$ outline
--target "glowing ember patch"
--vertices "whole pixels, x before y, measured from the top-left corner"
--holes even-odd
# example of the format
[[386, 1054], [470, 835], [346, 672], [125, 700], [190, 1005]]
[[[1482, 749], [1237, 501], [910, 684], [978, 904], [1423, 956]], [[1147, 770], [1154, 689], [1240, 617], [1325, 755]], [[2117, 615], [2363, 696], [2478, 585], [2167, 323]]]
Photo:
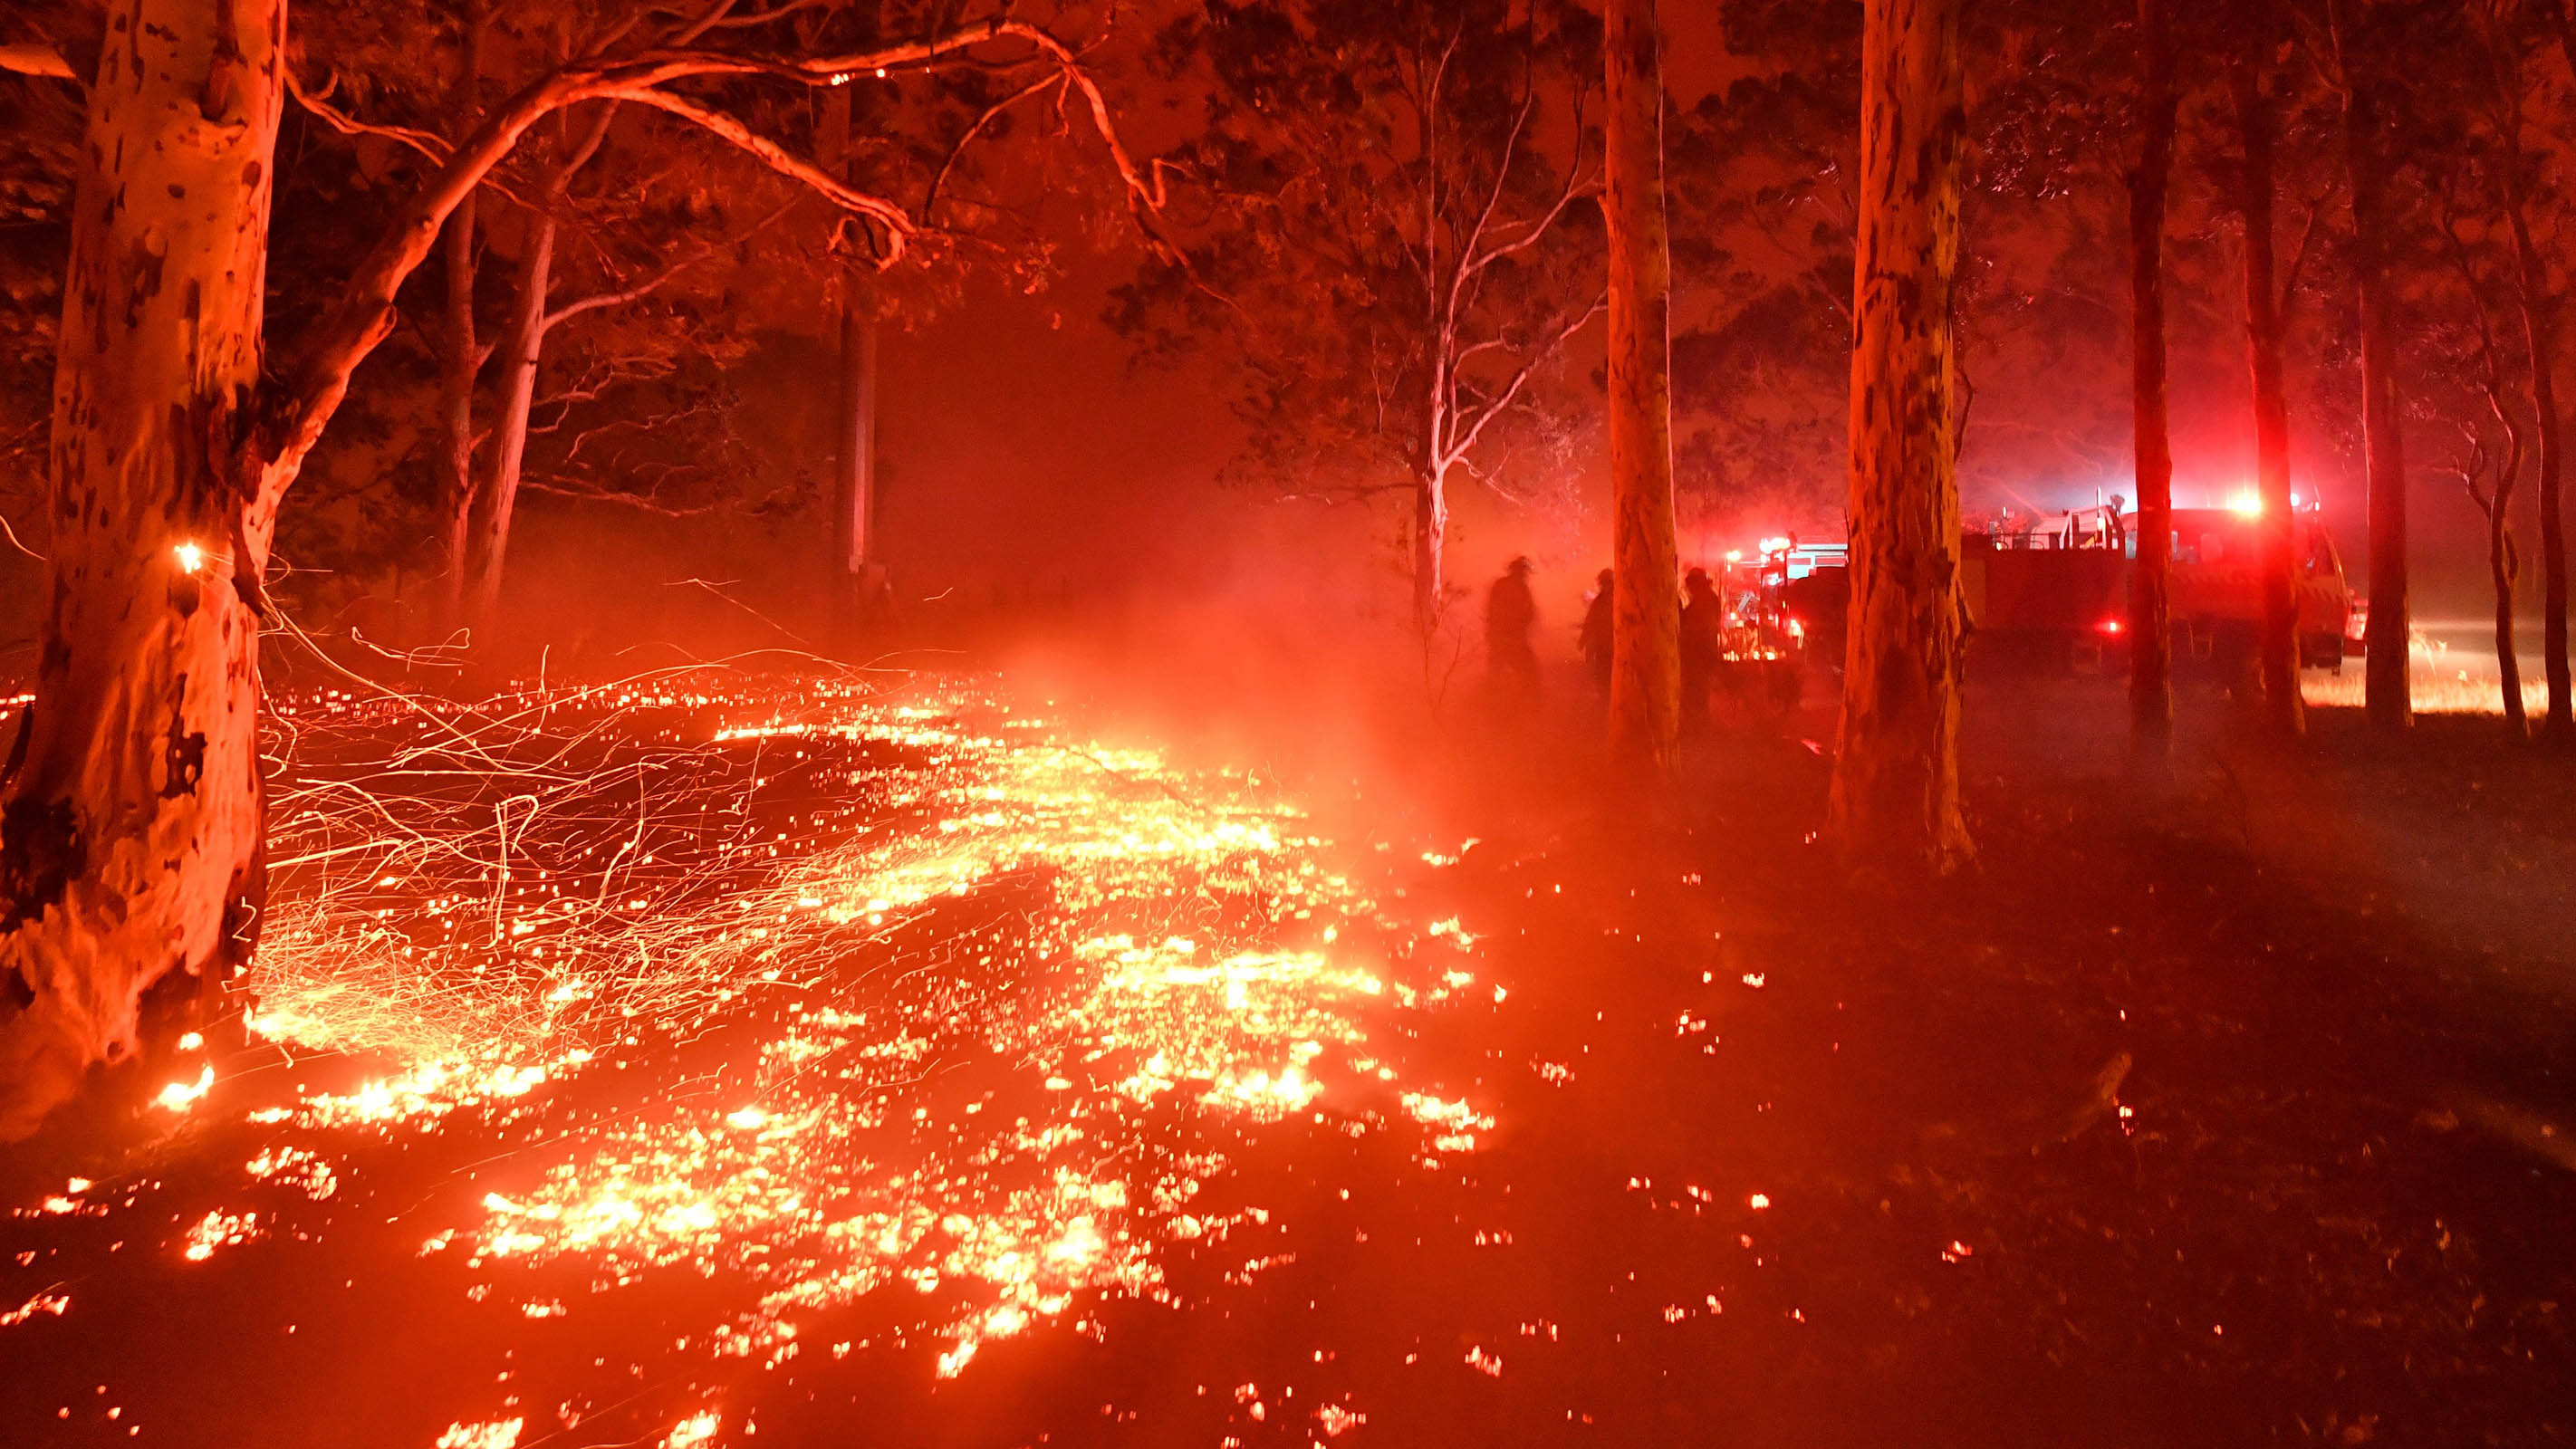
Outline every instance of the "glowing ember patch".
[[246, 1172], [255, 1179], [278, 1181], [298, 1188], [311, 1198], [319, 1200], [332, 1196], [337, 1186], [336, 1176], [330, 1165], [312, 1151], [292, 1147], [277, 1147], [265, 1151], [246, 1165]]
[[257, 1240], [266, 1234], [258, 1225], [259, 1216], [256, 1212], [231, 1214], [218, 1210], [207, 1213], [186, 1235], [183, 1256], [191, 1262], [206, 1261], [220, 1248], [236, 1246]]
[[70, 1295], [49, 1290], [34, 1295], [16, 1308], [0, 1312], [0, 1328], [14, 1327], [28, 1321], [39, 1314], [63, 1315], [71, 1304]]
[[524, 1423], [522, 1418], [473, 1423], [455, 1423], [443, 1432], [436, 1442], [436, 1449], [516, 1449]]
[[664, 1449], [687, 1449], [710, 1442], [714, 1437], [720, 1425], [719, 1415], [712, 1411], [701, 1411], [683, 1420], [673, 1427], [664, 1441]]
[[174, 555], [182, 572], [194, 576], [204, 565], [204, 552], [195, 542], [182, 542], [174, 547]]
[[154, 1100], [157, 1107], [176, 1112], [185, 1112], [209, 1091], [215, 1079], [211, 1065], [202, 1067], [198, 1080], [193, 1083], [172, 1083], [165, 1085]]
[[[1237, 774], [1177, 769], [1157, 753], [1077, 741], [969, 692], [891, 707], [827, 684], [812, 697], [636, 689], [631, 706], [731, 714], [613, 759], [651, 762], [653, 792], [617, 769], [497, 776], [472, 806], [314, 793], [280, 801], [279, 856], [348, 861], [324, 893], [281, 898], [264, 937], [264, 1003], [253, 1028], [280, 1045], [370, 1065], [247, 1115], [283, 1129], [251, 1175], [310, 1191], [367, 1158], [344, 1140], [486, 1133], [538, 1146], [487, 1180], [479, 1211], [402, 1230], [525, 1320], [556, 1317], [569, 1282], [590, 1281], [583, 1322], [656, 1273], [738, 1287], [740, 1300], [683, 1332], [683, 1348], [775, 1368], [798, 1352], [799, 1332], [881, 1289], [910, 1284], [941, 1376], [965, 1373], [984, 1344], [1056, 1325], [1085, 1297], [1168, 1298], [1162, 1258], [1179, 1241], [1212, 1247], [1269, 1216], [1202, 1192], [1230, 1172], [1226, 1131], [1305, 1116], [1354, 1136], [1390, 1128], [1438, 1151], [1466, 1151], [1497, 1124], [1467, 1103], [1406, 1091], [1405, 1031], [1376, 1036], [1381, 1021], [1475, 986], [1474, 937], [1381, 910], [1292, 806]], [[749, 803], [806, 752], [850, 806], [782, 822]], [[478, 781], [496, 754], [482, 739], [429, 760], [451, 777]], [[588, 1116], [583, 1079], [611, 1075], [620, 1111]], [[587, 734], [520, 741], [554, 768], [555, 749], [605, 750]], [[1231, 1255], [1237, 1284], [1294, 1257]], [[927, 942], [933, 969], [877, 969]]]
[[1420, 1123], [1442, 1131], [1433, 1141], [1434, 1149], [1442, 1151], [1471, 1151], [1476, 1144], [1475, 1131], [1490, 1131], [1495, 1125], [1495, 1118], [1476, 1113], [1466, 1101], [1447, 1102], [1435, 1097], [1417, 1093], [1405, 1093], [1402, 1098], [1403, 1105]]

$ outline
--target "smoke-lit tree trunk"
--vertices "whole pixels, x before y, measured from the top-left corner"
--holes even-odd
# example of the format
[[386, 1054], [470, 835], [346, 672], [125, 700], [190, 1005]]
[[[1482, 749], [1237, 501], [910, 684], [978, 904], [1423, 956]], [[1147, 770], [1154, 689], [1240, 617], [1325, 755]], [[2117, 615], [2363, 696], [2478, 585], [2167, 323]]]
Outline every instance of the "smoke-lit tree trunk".
[[1608, 232], [1608, 386], [1614, 541], [1613, 660], [1608, 714], [1609, 746], [1613, 763], [1639, 776], [1659, 774], [1669, 766], [1679, 727], [1679, 617], [1670, 413], [1670, 271], [1663, 175], [1662, 93], [1656, 0], [1609, 0], [1605, 16], [1606, 96], [1606, 188], [1603, 210]]
[[2142, 64], [2140, 161], [2130, 181], [2133, 327], [2133, 431], [2139, 517], [2130, 612], [2132, 750], [2137, 762], [2158, 768], [2169, 764], [2173, 718], [2170, 624], [2171, 478], [2162, 246], [2173, 160], [2177, 106], [2167, 0], [2139, 0]]
[[53, 533], [35, 698], [7, 751], [0, 846], [0, 1138], [23, 1137], [96, 1061], [121, 1059], [204, 1008], [249, 953], [262, 893], [256, 634], [273, 515], [251, 443], [250, 397], [260, 378], [264, 269], [282, 88], [284, 0], [122, 0], [110, 9], [77, 176], [49, 467]]
[[[548, 311], [560, 212], [575, 176], [599, 153], [619, 107], [609, 104], [576, 135], [569, 126], [569, 112], [563, 113], [562, 154], [532, 198], [515, 281], [512, 311], [499, 344], [496, 378], [501, 403], [493, 423], [489, 468], [476, 492], [481, 511], [477, 532], [473, 617], [476, 629], [487, 641], [495, 633], [510, 541], [546, 338], [554, 326], [576, 308]], [[584, 310], [631, 294], [588, 298], [574, 306]]]
[[[2511, 505], [2529, 450], [2522, 427], [2507, 397], [2501, 359], [2483, 301], [2477, 301], [2472, 293], [2479, 325], [2484, 396], [2506, 439], [2506, 452], [2490, 492], [2482, 494], [2477, 486], [2475, 464], [2462, 471], [2471, 497], [2484, 514], [2493, 611], [2494, 641], [2499, 672], [2500, 706], [2513, 739], [2527, 738], [2528, 724], [2522, 689], [2516, 629], [2516, 587], [2521, 569], [2511, 527]], [[2474, 290], [2475, 279], [2462, 258], [2462, 271]]]
[[2510, 496], [2510, 475], [2500, 478], [2487, 519], [2487, 548], [2493, 603], [2494, 642], [2499, 668], [2500, 705], [2511, 735], [2523, 738], [2528, 728], [2522, 690], [2515, 624], [2516, 620], [2515, 587], [2518, 569], [2507, 508]]
[[[834, 638], [849, 641], [861, 617], [876, 555], [874, 533], [875, 485], [875, 406], [878, 358], [877, 337], [871, 289], [859, 270], [867, 259], [854, 255], [841, 259], [835, 289], [836, 385], [834, 395], [834, 437], [833, 544], [826, 582]], [[839, 167], [845, 179], [855, 181], [853, 111], [848, 88], [835, 88], [825, 96], [821, 129], [828, 151], [825, 163]]]
[[863, 616], [876, 564], [875, 515], [875, 422], [878, 364], [877, 330], [866, 283], [850, 278], [838, 303], [838, 381], [835, 430], [836, 468], [834, 504], [835, 596], [842, 614], [844, 635]]
[[[443, 621], [450, 628], [465, 622], [475, 491], [474, 389], [482, 358], [475, 323], [477, 196], [470, 192], [449, 217], [444, 235], [445, 293], [442, 311], [440, 352], [441, 466], [444, 576]], [[490, 15], [484, 0], [468, 0], [462, 9], [459, 70], [451, 101], [459, 127], [470, 128], [479, 105], [481, 41]]]
[[2542, 587], [2543, 666], [2548, 698], [2540, 732], [2543, 739], [2565, 744], [2576, 730], [2576, 719], [2572, 719], [2567, 622], [2568, 585], [2561, 499], [2564, 429], [2557, 407], [2554, 376], [2558, 344], [2558, 299], [2549, 286], [2548, 264], [2535, 244], [2530, 230], [2528, 185], [2520, 165], [2509, 180], [2507, 216], [2520, 276], [2520, 312], [2532, 373], [2532, 396], [2535, 407], [2534, 449]]
[[1849, 483], [1851, 603], [1839, 749], [1829, 805], [1829, 829], [1847, 853], [1907, 870], [1954, 868], [1971, 854], [1960, 801], [1957, 758], [1964, 615], [1959, 574], [1960, 524], [1954, 452], [1952, 293], [1958, 246], [1958, 171], [1964, 121], [1958, 51], [1959, 0], [1866, 0]]
[[1445, 488], [1445, 467], [1435, 460], [1420, 467], [1413, 483], [1414, 511], [1412, 530], [1413, 564], [1413, 608], [1417, 633], [1426, 643], [1432, 638], [1440, 617], [1444, 587], [1445, 534], [1448, 524], [1448, 504]]
[[2470, 498], [2485, 520], [2495, 642], [2499, 671], [2500, 704], [2512, 736], [2520, 740], [2528, 735], [2515, 637], [2516, 599], [2519, 563], [2511, 528], [2511, 503], [2530, 451], [2517, 401], [2512, 397], [2495, 323], [2459, 227], [2460, 218], [2453, 188], [2447, 183], [2441, 187], [2441, 238], [2463, 285], [2475, 331], [2478, 388], [2505, 442], [2505, 454], [2493, 471], [2492, 488], [2482, 490], [2478, 479], [2486, 471], [2487, 451], [2475, 427], [2463, 423], [2470, 454], [2458, 469]]
[[520, 256], [513, 309], [499, 344], [496, 377], [501, 401], [494, 419], [490, 464], [478, 492], [482, 508], [477, 530], [474, 622], [478, 633], [488, 640], [496, 625], [508, 550], [546, 332], [546, 298], [550, 285], [557, 222], [543, 206], [532, 215]]
[[2241, 174], [2240, 209], [2244, 224], [2244, 292], [2257, 457], [2260, 621], [2259, 626], [2259, 674], [2265, 729], [2277, 739], [2296, 738], [2304, 728], [2299, 672], [2287, 405], [2284, 388], [2283, 337], [2274, 235], [2274, 150], [2277, 122], [2262, 80], [2268, 45], [2230, 60], [2230, 80], [2239, 126]]
[[2402, 730], [2412, 723], [2409, 642], [2411, 637], [2403, 421], [2394, 369], [2396, 358], [2386, 232], [2392, 221], [2386, 201], [2391, 161], [2377, 79], [2359, 68], [2379, 63], [2364, 35], [2354, 32], [2350, 0], [2336, 0], [2330, 11], [2344, 88], [2343, 143], [2354, 238], [2352, 257], [2362, 380], [2368, 512], [2368, 603], [2365, 703], [2367, 722], [2384, 733]]

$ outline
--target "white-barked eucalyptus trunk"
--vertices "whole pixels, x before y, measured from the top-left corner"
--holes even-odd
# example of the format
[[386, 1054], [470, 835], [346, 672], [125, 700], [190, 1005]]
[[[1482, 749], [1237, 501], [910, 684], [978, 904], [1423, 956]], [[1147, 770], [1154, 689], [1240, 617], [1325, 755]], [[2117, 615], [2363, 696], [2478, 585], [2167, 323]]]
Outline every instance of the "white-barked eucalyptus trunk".
[[1954, 452], [1952, 286], [1958, 250], [1958, 170], [1964, 123], [1958, 50], [1959, 0], [1868, 0], [1865, 11], [1860, 204], [1856, 259], [1849, 488], [1851, 598], [1839, 748], [1830, 797], [1829, 830], [1847, 854], [1906, 871], [1953, 869], [1971, 852], [1960, 803], [1957, 760], [1964, 619], [1959, 571], [1960, 523]]

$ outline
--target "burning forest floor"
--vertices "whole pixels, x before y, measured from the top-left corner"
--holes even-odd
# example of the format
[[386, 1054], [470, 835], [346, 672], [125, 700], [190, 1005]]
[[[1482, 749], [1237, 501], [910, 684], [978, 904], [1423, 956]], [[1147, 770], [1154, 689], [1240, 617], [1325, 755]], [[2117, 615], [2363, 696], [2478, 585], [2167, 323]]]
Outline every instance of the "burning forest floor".
[[1812, 720], [1703, 742], [1675, 799], [1643, 821], [1592, 805], [1575, 705], [1442, 749], [1417, 779], [1183, 758], [986, 679], [755, 678], [709, 671], [450, 708], [308, 693], [285, 708], [277, 880], [250, 1039], [138, 1084], [140, 1123], [112, 1151], [39, 1143], [15, 1155], [0, 1288], [0, 1443], [326, 1446], [890, 1445], [2555, 1443], [2576, 1436], [2573, 1026], [2576, 815], [2566, 763], [2488, 749], [2460, 722], [2374, 752], [2345, 717], [2321, 716], [2311, 759], [2274, 760], [2192, 736], [2179, 790], [2142, 803], [2118, 782], [2117, 703], [2081, 686], [1982, 686], [1970, 722], [1978, 871], [1932, 891], [1855, 893], [1812, 844], [1825, 778]]

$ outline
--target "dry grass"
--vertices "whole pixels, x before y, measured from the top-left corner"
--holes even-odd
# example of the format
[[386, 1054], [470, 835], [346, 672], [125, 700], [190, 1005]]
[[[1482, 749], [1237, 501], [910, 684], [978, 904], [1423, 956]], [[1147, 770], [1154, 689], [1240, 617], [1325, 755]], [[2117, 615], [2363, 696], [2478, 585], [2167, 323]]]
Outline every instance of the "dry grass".
[[[2500, 684], [2494, 674], [2444, 668], [2419, 657], [2412, 672], [2413, 709], [2423, 713], [2476, 713], [2502, 715], [2503, 708]], [[2364, 699], [2364, 674], [2356, 665], [2335, 674], [2309, 673], [2303, 676], [2302, 695], [2310, 706], [2362, 707]], [[2537, 718], [2546, 704], [2545, 683], [2535, 676], [2520, 682], [2526, 713]]]

